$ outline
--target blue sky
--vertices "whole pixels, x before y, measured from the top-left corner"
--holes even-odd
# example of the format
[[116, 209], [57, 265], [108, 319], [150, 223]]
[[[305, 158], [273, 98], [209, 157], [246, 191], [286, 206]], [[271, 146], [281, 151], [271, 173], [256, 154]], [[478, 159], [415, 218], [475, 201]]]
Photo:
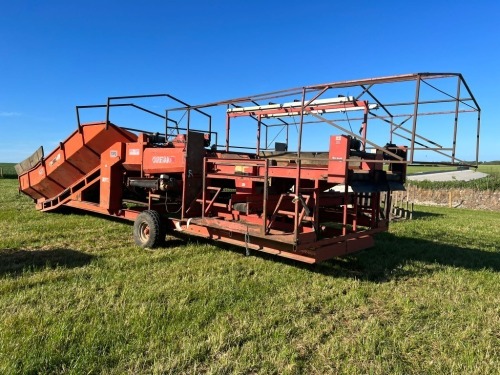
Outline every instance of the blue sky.
[[[190, 103], [202, 103], [287, 88], [326, 82], [418, 72], [461, 72], [482, 108], [480, 160], [500, 160], [500, 134], [497, 115], [500, 79], [500, 35], [498, 31], [500, 3], [496, 1], [359, 1], [353, 2], [325, 1], [138, 1], [22, 1], [0, 1], [0, 162], [20, 162], [42, 144], [47, 154], [76, 128], [75, 105], [103, 103], [108, 96], [154, 93], [170, 93]], [[465, 158], [473, 159], [475, 154], [465, 152]], [[474, 139], [470, 139], [470, 149], [474, 148]]]

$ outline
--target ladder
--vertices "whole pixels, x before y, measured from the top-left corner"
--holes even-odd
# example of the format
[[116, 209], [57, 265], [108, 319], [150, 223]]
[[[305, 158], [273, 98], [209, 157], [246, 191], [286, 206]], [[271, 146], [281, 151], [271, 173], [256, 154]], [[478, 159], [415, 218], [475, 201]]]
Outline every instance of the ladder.
[[41, 211], [48, 211], [53, 210], [63, 205], [71, 200], [75, 199], [75, 195], [80, 192], [84, 190], [88, 187], [94, 184], [100, 180], [100, 166], [98, 166], [80, 179], [78, 180], [72, 185], [53, 198], [47, 199], [40, 203], [41, 207]]

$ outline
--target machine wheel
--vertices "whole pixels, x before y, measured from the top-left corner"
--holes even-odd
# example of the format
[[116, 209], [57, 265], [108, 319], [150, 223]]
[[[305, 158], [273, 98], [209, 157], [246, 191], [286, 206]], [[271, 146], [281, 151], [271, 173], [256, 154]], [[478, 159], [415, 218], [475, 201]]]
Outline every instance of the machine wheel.
[[134, 222], [133, 236], [136, 244], [144, 248], [154, 248], [161, 244], [165, 238], [165, 234], [162, 229], [160, 216], [157, 211], [147, 210], [140, 213]]

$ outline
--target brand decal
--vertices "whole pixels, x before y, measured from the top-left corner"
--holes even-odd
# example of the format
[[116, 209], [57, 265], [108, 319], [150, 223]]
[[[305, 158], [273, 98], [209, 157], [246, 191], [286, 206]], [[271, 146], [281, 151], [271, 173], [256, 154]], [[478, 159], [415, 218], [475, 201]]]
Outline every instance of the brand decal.
[[129, 149], [129, 155], [140, 155], [140, 149]]
[[110, 157], [117, 157], [118, 155], [117, 151], [113, 150], [111, 150], [110, 153]]
[[152, 159], [152, 163], [155, 164], [166, 164], [175, 162], [175, 158], [170, 156], [153, 156]]

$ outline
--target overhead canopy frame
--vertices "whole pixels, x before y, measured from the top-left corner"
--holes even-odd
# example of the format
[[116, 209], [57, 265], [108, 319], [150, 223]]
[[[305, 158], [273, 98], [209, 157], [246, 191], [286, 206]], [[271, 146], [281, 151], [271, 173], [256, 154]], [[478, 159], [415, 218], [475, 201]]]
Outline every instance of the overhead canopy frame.
[[[474, 124], [475, 130], [475, 166], [479, 160], [480, 106], [461, 73], [414, 73], [407, 74], [336, 82], [306, 86], [225, 100], [198, 105], [168, 109], [169, 113], [180, 110], [190, 111], [222, 106], [226, 108], [226, 144], [217, 146], [229, 148], [229, 140], [230, 118], [245, 116], [257, 121], [258, 127], [258, 139], [257, 152], [260, 148], [260, 126], [264, 127], [266, 132], [264, 149], [268, 147], [267, 132], [269, 128], [282, 127], [286, 130], [286, 139], [288, 143], [288, 130], [290, 126], [296, 126], [299, 135], [297, 152], [300, 157], [302, 142], [303, 126], [307, 124], [324, 123], [334, 126], [342, 133], [360, 137], [342, 123], [347, 121], [362, 120], [364, 128], [361, 136], [363, 143], [374, 149], [384, 149], [384, 145], [379, 145], [366, 139], [366, 124], [368, 120], [379, 120], [389, 125], [387, 141], [391, 143], [396, 139], [408, 144], [408, 164], [472, 164], [457, 155], [457, 139], [459, 115], [463, 113], [477, 113], [477, 120]], [[448, 115], [453, 117], [451, 140], [447, 146], [421, 132], [420, 121], [429, 116]], [[328, 113], [356, 110], [352, 104], [349, 108], [340, 108], [342, 103], [364, 102], [366, 103], [364, 116], [344, 119], [338, 118], [334, 120], [326, 117]], [[415, 159], [418, 151], [425, 151], [436, 155], [437, 160], [433, 161]], [[328, 94], [332, 92], [338, 93], [340, 88], [351, 96], [331, 98]], [[291, 116], [300, 116], [300, 123], [287, 120]], [[377, 114], [373, 109], [379, 109]], [[285, 103], [279, 104], [280, 99]]]

